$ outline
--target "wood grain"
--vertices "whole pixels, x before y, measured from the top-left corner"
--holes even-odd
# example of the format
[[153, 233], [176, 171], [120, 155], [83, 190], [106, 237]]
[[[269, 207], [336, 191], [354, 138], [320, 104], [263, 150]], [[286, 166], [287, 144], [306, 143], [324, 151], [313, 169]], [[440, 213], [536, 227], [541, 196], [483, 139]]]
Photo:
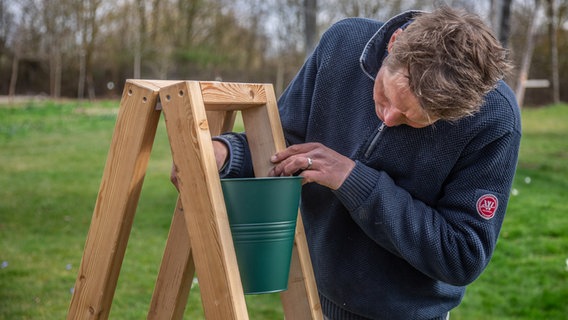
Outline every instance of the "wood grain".
[[155, 108], [158, 95], [157, 91], [139, 86], [134, 83], [127, 83], [123, 92], [116, 124], [89, 230], [80, 267], [67, 319], [107, 319], [110, 309], [134, 217], [148, 162], [160, 114]]

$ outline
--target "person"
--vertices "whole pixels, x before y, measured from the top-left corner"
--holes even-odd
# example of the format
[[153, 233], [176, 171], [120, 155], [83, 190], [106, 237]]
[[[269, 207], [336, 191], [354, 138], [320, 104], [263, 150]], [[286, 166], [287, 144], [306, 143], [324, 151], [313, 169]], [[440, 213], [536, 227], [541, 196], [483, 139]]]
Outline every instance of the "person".
[[[491, 259], [504, 218], [517, 162], [521, 133], [520, 111], [513, 93], [502, 79], [511, 68], [505, 50], [478, 16], [456, 9], [441, 7], [431, 12], [413, 11], [404, 12], [383, 23], [369, 19], [349, 18], [332, 25], [322, 36], [318, 45], [277, 102], [288, 148], [272, 156], [274, 166], [269, 176], [286, 176], [297, 174], [303, 177], [301, 212], [323, 312], [326, 319], [446, 319], [463, 298], [466, 286], [480, 276]], [[214, 138], [214, 148], [221, 177], [241, 177], [253, 175], [245, 134], [228, 132]]]

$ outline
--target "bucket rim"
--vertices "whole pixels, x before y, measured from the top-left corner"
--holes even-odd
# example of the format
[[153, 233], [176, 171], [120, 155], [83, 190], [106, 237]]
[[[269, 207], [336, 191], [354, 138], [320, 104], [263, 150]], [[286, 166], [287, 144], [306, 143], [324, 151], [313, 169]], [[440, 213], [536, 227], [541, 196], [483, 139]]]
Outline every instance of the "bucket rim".
[[219, 179], [223, 182], [232, 181], [250, 181], [269, 180], [284, 180], [289, 179], [294, 180], [299, 179], [303, 179], [303, 177], [299, 176], [280, 176], [276, 177], [257, 177], [237, 178], [225, 178]]

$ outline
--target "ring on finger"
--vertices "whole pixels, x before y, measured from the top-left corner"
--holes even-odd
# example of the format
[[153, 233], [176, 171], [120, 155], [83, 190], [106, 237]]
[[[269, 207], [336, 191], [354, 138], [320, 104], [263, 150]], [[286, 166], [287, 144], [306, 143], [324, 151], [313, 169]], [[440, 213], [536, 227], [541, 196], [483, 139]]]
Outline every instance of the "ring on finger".
[[313, 164], [313, 160], [309, 157], [307, 157], [307, 163], [308, 161], [307, 167], [303, 170], [307, 170], [311, 169], [311, 168]]

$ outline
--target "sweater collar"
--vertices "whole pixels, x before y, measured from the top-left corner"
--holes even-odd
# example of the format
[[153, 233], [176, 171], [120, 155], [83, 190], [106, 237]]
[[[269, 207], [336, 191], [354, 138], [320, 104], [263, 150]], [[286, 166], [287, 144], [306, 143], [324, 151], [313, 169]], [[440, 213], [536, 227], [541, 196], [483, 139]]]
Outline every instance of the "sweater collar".
[[360, 57], [360, 65], [363, 71], [373, 82], [385, 56], [386, 48], [391, 35], [399, 28], [419, 14], [424, 13], [424, 11], [410, 10], [399, 14], [393, 17], [383, 24], [367, 43]]

